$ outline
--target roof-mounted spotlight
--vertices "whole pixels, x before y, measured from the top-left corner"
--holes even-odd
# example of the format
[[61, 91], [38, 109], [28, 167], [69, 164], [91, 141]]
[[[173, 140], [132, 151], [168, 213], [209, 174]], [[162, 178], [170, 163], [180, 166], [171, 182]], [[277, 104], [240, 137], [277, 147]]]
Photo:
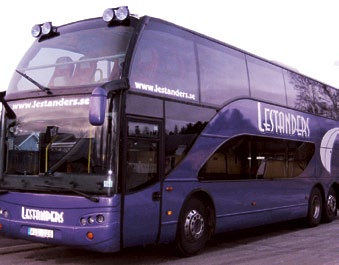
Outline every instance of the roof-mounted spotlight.
[[43, 35], [46, 36], [56, 32], [56, 27], [53, 26], [51, 22], [46, 22], [42, 24], [37, 24], [33, 26], [31, 32], [33, 37], [37, 38]]
[[105, 10], [102, 17], [105, 22], [109, 23], [113, 21], [123, 21], [130, 15], [129, 10], [127, 6], [121, 6], [123, 7], [113, 8], [109, 8]]
[[37, 24], [33, 26], [31, 32], [32, 36], [36, 38], [38, 38], [41, 34], [42, 33], [41, 24]]
[[46, 23], [42, 24], [41, 29], [42, 27], [42, 33], [43, 35], [47, 35], [51, 34], [54, 30], [54, 27], [53, 27], [51, 22], [44, 22]]

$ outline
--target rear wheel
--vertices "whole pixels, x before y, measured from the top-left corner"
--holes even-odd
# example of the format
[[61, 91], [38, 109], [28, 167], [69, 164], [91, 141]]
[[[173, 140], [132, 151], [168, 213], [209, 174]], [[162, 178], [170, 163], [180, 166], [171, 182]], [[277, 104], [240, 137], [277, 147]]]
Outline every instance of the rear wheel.
[[180, 217], [177, 230], [176, 243], [178, 249], [182, 255], [186, 256], [190, 256], [195, 254], [204, 248], [206, 242], [209, 236], [208, 216], [206, 208], [202, 201], [196, 198], [193, 198], [186, 203], [183, 208]]
[[336, 195], [336, 194], [333, 188], [331, 187], [329, 190], [327, 197], [327, 198], [324, 203], [323, 216], [323, 221], [325, 222], [329, 222], [333, 221], [333, 220], [337, 214]]
[[309, 199], [308, 207], [307, 224], [312, 227], [316, 226], [320, 223], [322, 212], [322, 196], [320, 191], [319, 188], [316, 187], [312, 189]]

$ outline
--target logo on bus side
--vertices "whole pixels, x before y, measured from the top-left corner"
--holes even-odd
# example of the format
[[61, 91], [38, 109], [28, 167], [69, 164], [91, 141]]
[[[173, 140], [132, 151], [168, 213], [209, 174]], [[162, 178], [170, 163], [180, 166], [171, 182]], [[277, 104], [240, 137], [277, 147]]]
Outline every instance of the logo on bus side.
[[339, 128], [335, 127], [326, 132], [322, 139], [320, 146], [320, 153], [321, 161], [325, 169], [330, 173], [331, 173], [331, 169], [332, 157], [333, 149], [336, 139], [339, 134]]
[[64, 217], [63, 219], [64, 212], [51, 211], [43, 210], [31, 209], [23, 207], [22, 206], [22, 211], [21, 216], [23, 220], [30, 220], [41, 221], [57, 223], [63, 223], [64, 221]]
[[259, 131], [264, 132], [269, 132], [278, 134], [283, 135], [295, 136], [306, 137], [306, 138], [310, 137], [309, 119], [301, 115], [296, 115], [292, 113], [279, 110], [271, 108], [262, 107], [260, 102], [257, 103], [258, 113], [258, 127]]

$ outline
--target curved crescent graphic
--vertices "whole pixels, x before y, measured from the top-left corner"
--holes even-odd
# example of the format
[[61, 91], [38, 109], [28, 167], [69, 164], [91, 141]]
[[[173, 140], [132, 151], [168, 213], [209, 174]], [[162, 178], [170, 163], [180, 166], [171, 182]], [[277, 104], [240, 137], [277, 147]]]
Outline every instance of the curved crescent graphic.
[[337, 136], [339, 133], [339, 128], [337, 127], [338, 128], [333, 128], [326, 132], [322, 139], [320, 147], [320, 153], [321, 161], [326, 170], [330, 173], [331, 173], [331, 169], [332, 153], [333, 146]]

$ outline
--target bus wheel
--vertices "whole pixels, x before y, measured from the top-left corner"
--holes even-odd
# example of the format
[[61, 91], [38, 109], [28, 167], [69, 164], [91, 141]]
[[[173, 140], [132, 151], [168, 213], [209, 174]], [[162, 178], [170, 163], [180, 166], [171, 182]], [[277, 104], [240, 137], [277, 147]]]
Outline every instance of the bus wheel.
[[336, 195], [336, 194], [333, 188], [331, 187], [329, 190], [327, 198], [325, 202], [324, 201], [323, 219], [324, 222], [329, 222], [333, 221], [333, 220], [337, 214]]
[[317, 226], [320, 222], [322, 213], [322, 197], [321, 193], [319, 189], [315, 187], [311, 192], [309, 200], [308, 207], [307, 224], [311, 227]]
[[204, 247], [209, 235], [208, 226], [208, 221], [207, 212], [205, 207], [203, 203], [198, 198], [193, 198], [186, 203], [182, 210], [179, 221], [177, 230], [176, 243], [178, 249], [181, 254], [185, 256], [191, 256], [195, 254], [200, 251]]

